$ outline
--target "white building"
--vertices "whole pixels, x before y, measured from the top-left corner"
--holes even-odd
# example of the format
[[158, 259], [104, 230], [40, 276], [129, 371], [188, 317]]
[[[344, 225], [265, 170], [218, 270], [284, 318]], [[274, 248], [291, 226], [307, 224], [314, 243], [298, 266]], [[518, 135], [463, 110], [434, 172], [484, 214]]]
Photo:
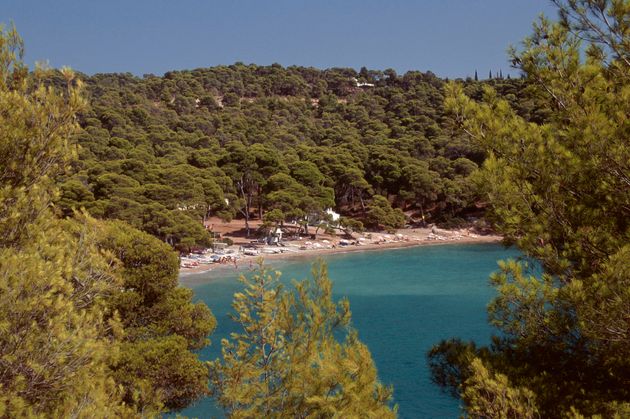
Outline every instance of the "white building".
[[340, 218], [340, 214], [335, 212], [332, 208], [328, 208], [325, 212], [332, 217], [331, 218], [331, 219], [333, 223], [337, 223], [338, 222]]

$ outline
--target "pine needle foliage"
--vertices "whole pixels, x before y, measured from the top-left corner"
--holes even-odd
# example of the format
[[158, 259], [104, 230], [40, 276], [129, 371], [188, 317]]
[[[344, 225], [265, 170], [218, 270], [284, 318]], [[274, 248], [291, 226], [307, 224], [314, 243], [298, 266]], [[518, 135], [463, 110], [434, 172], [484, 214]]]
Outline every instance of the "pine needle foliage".
[[[491, 347], [479, 349], [457, 341], [441, 344], [431, 352], [430, 359], [437, 381], [454, 386], [464, 397], [469, 414], [485, 417], [524, 417], [538, 411], [541, 417], [628, 417], [630, 410], [630, 111], [630, 1], [559, 0], [560, 21], [555, 24], [543, 18], [534, 26], [534, 34], [525, 41], [523, 51], [512, 51], [513, 63], [522, 70], [531, 89], [548, 110], [545, 119], [538, 124], [524, 120], [490, 88], [485, 91], [483, 103], [474, 102], [456, 85], [450, 85], [446, 105], [461, 123], [462, 128], [490, 152], [477, 181], [492, 206], [490, 217], [509, 242], [516, 244], [535, 265], [522, 261], [504, 261], [491, 280], [499, 295], [489, 306], [490, 322], [500, 330]], [[491, 410], [491, 398], [497, 396], [497, 387], [503, 387], [504, 399], [521, 406], [524, 413], [506, 414]], [[486, 368], [489, 375], [478, 377]]]
[[[60, 192], [55, 180], [64, 173], [77, 154], [73, 139], [79, 130], [76, 115], [85, 105], [82, 95], [82, 83], [71, 70], [52, 71], [41, 67], [30, 73], [21, 61], [23, 44], [15, 29], [0, 28], [0, 417], [61, 418], [156, 417], [164, 410], [183, 407], [207, 393], [207, 369], [192, 351], [206, 345], [216, 321], [206, 306], [191, 303], [192, 292], [177, 287], [178, 259], [170, 246], [121, 222], [102, 222], [76, 211], [68, 218], [59, 218], [54, 204]], [[52, 73], [64, 76], [58, 83], [50, 83]]]
[[261, 262], [259, 271], [250, 278], [242, 276], [240, 280], [246, 286], [243, 292], [235, 294], [233, 305], [235, 312], [233, 318], [243, 330], [222, 341], [222, 359], [210, 363], [212, 392], [229, 417], [239, 418], [250, 417], [311, 417], [315, 418], [334, 417], [396, 417], [396, 408], [390, 408], [392, 389], [379, 384], [376, 370], [368, 348], [358, 340], [357, 332], [349, 326], [351, 317], [348, 300], [344, 299], [336, 303], [332, 297], [332, 284], [328, 276], [326, 265], [322, 262], [315, 263], [312, 272], [312, 279], [294, 283], [295, 292], [285, 289], [279, 282], [280, 272], [271, 273]]
[[[128, 415], [133, 412], [122, 403], [120, 392], [108, 372], [108, 365], [118, 354], [119, 348], [112, 338], [120, 328], [116, 316], [109, 316], [105, 301], [107, 294], [117, 285], [117, 279], [109, 273], [95, 245], [93, 231], [77, 222], [70, 228], [54, 216], [50, 206], [56, 192], [52, 179], [62, 171], [74, 152], [69, 139], [77, 128], [75, 114], [84, 104], [81, 94], [81, 83], [75, 80], [72, 72], [64, 69], [65, 87], [62, 91], [39, 82], [47, 70], [39, 68], [31, 76], [21, 61], [23, 45], [14, 28], [0, 28], [0, 162], [0, 417], [112, 417]], [[83, 263], [90, 258], [94, 263]]]

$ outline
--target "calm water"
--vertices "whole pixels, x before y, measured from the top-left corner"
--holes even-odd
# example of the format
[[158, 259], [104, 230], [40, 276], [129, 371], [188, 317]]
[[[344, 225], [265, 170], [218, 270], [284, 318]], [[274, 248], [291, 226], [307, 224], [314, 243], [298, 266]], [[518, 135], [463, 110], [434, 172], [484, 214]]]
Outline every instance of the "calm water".
[[[492, 329], [487, 324], [486, 306], [494, 294], [488, 283], [488, 275], [497, 269], [497, 260], [518, 255], [517, 251], [493, 244], [432, 246], [373, 252], [351, 253], [326, 257], [335, 295], [349, 297], [354, 325], [358, 330], [361, 339], [370, 348], [382, 382], [393, 385], [395, 401], [399, 406], [400, 418], [428, 418], [459, 417], [459, 402], [444, 393], [430, 381], [425, 354], [438, 340], [456, 336], [487, 344]], [[218, 321], [218, 327], [212, 337], [212, 344], [199, 354], [205, 360], [214, 359], [220, 355], [220, 339], [227, 336], [234, 328], [228, 317], [232, 295], [241, 288], [235, 271], [215, 272], [188, 276], [185, 283], [194, 290], [196, 298], [208, 303]], [[282, 271], [284, 280], [307, 278], [310, 272], [310, 260], [272, 261], [271, 266]], [[181, 412], [188, 417], [210, 418], [222, 416], [209, 398]]]

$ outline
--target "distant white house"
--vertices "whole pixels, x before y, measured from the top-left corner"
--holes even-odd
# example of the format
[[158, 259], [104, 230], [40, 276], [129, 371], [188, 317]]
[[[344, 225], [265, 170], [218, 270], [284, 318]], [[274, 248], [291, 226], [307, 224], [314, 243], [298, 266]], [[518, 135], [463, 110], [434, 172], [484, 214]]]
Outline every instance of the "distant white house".
[[324, 211], [328, 217], [324, 218], [322, 213], [316, 213], [314, 212], [309, 214], [304, 218], [307, 223], [312, 226], [319, 225], [322, 223], [329, 223], [335, 226], [339, 222], [340, 214], [335, 212], [332, 208], [329, 208]]
[[354, 82], [356, 87], [375, 87], [375, 84], [371, 83], [363, 82], [359, 82], [356, 78], [352, 78], [352, 79]]
[[332, 208], [328, 208], [325, 212], [329, 215], [330, 215], [332, 222], [334, 223], [338, 222], [340, 218], [340, 214], [335, 212]]

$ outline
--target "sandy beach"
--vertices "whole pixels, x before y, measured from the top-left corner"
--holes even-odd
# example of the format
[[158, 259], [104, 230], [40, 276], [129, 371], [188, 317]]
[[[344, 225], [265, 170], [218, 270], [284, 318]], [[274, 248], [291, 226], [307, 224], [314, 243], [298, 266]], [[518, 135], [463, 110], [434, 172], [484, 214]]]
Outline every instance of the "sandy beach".
[[[180, 269], [180, 281], [186, 284], [186, 279], [189, 275], [202, 273], [215, 270], [244, 270], [248, 269], [260, 258], [267, 260], [306, 258], [314, 259], [324, 255], [355, 252], [373, 251], [420, 246], [483, 243], [496, 243], [501, 241], [503, 237], [496, 235], [478, 235], [465, 230], [443, 230], [427, 228], [417, 228], [413, 229], [401, 229], [392, 234], [374, 232], [362, 234], [355, 234], [353, 239], [346, 239], [345, 242], [353, 244], [340, 245], [340, 242], [344, 243], [344, 239], [335, 236], [321, 235], [316, 240], [304, 238], [300, 240], [286, 240], [283, 247], [259, 245], [259, 255], [247, 255], [240, 252], [242, 244], [236, 244], [228, 248], [236, 258], [236, 262], [232, 259], [224, 263], [201, 264], [197, 266]], [[263, 251], [277, 251], [280, 253], [263, 253]]]

